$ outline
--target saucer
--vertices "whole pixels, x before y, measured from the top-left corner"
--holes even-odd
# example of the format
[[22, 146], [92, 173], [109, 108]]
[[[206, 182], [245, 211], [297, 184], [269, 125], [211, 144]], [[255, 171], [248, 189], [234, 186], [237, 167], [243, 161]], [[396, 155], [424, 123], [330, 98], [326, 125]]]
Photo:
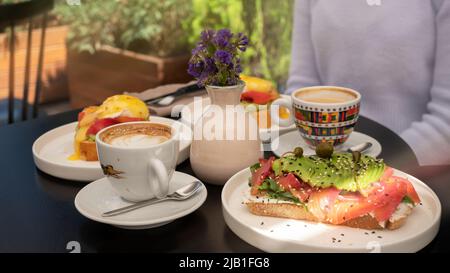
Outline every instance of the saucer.
[[[293, 150], [297, 147], [302, 147], [305, 155], [310, 155], [315, 154], [315, 150], [310, 147], [303, 139], [298, 131], [293, 131], [282, 135], [272, 141], [271, 145], [271, 149], [276, 156], [281, 157], [285, 153]], [[359, 132], [352, 132], [347, 141], [343, 144], [335, 148], [335, 151], [345, 151], [349, 148], [356, 145], [366, 142], [372, 143], [372, 147], [371, 147], [362, 153], [370, 156], [375, 157], [380, 156], [382, 149], [381, 144], [375, 139], [363, 133]]]
[[[193, 212], [203, 204], [207, 196], [207, 190], [203, 184], [199, 192], [192, 197], [186, 200], [180, 201], [169, 200], [165, 201], [122, 214], [110, 217], [102, 217], [102, 213], [133, 204], [121, 198], [118, 194], [112, 187], [106, 178], [102, 178], [87, 185], [79, 191], [74, 201], [76, 209], [83, 215], [91, 220], [107, 224], [126, 229], [146, 229], [158, 227], [169, 223]], [[169, 185], [169, 192], [173, 192], [177, 189], [199, 179], [190, 175], [175, 171]]]

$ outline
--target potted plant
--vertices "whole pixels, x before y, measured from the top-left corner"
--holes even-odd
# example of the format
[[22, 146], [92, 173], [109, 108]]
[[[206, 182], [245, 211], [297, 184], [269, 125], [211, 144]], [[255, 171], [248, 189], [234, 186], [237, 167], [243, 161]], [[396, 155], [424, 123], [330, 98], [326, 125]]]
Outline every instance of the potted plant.
[[192, 56], [189, 62], [188, 70], [189, 74], [196, 78], [199, 86], [205, 86], [212, 103], [194, 125], [194, 138], [191, 146], [190, 157], [191, 166], [196, 175], [203, 181], [214, 184], [222, 185], [234, 174], [240, 170], [258, 161], [261, 154], [261, 144], [256, 120], [240, 105], [240, 96], [246, 85], [238, 76], [242, 71], [239, 55], [247, 49], [248, 39], [243, 33], [233, 34], [227, 29], [222, 29], [218, 31], [206, 30], [201, 33], [201, 38], [196, 47], [192, 51]]
[[101, 2], [93, 1], [83, 1], [77, 6], [60, 5], [57, 10], [60, 20], [70, 25], [68, 37], [68, 79], [72, 107], [80, 107], [99, 103], [109, 96], [126, 91], [131, 92], [139, 92], [162, 84], [178, 82], [186, 82], [191, 79], [185, 69], [190, 56], [188, 52], [188, 34], [185, 30], [183, 18], [188, 17], [189, 9], [189, 2], [172, 0], [165, 1], [153, 0], [109, 0]]

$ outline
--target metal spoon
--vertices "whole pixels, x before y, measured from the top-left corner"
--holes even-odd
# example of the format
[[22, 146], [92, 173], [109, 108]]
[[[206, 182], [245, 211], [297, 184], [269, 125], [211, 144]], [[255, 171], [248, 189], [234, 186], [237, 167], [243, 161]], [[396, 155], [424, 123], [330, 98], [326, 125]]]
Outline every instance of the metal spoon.
[[362, 153], [364, 151], [368, 149], [372, 146], [372, 143], [368, 142], [364, 142], [364, 143], [359, 144], [351, 147], [346, 150], [349, 152], [351, 152], [358, 151]]
[[156, 199], [156, 198], [139, 202], [128, 206], [113, 210], [106, 212], [101, 215], [104, 217], [108, 217], [117, 215], [132, 211], [136, 209], [164, 201], [170, 200], [174, 200], [178, 201], [185, 200], [192, 196], [199, 191], [202, 185], [201, 181], [194, 181], [185, 186], [180, 188], [171, 194], [170, 194], [165, 197], [160, 199]]

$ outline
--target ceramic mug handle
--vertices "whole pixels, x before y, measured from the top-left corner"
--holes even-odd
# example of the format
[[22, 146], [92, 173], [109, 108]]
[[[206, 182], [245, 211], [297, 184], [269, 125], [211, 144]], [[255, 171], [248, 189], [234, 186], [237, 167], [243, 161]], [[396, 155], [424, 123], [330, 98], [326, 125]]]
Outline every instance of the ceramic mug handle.
[[169, 187], [169, 176], [165, 167], [161, 160], [153, 158], [149, 160], [148, 167], [148, 181], [151, 189], [155, 194], [156, 198], [160, 199], [165, 197], [168, 193]]
[[[294, 122], [294, 117], [293, 119], [294, 114], [292, 108], [292, 104], [288, 101], [285, 99], [276, 99], [271, 105], [270, 109], [271, 121], [280, 126], [285, 127], [291, 126]], [[290, 110], [290, 113], [288, 118], [286, 119], [282, 119], [279, 115], [279, 107], [272, 107], [275, 106], [281, 106], [285, 107]]]

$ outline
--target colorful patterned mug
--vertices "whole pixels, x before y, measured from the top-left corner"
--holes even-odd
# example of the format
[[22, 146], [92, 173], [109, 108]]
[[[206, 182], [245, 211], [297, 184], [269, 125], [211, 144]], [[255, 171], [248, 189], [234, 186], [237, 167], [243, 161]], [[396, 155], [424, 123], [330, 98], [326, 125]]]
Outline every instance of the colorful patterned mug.
[[[353, 130], [358, 118], [360, 106], [361, 97], [360, 93], [352, 89], [342, 87], [330, 86], [315, 86], [298, 89], [292, 93], [292, 104], [286, 100], [282, 99], [278, 99], [272, 103], [271, 112], [272, 121], [281, 126], [289, 126], [295, 123], [301, 135], [307, 144], [311, 146], [315, 146], [322, 142], [329, 142], [336, 146], [342, 144], [346, 141]], [[278, 107], [272, 107], [276, 105], [287, 107], [293, 113], [286, 119], [281, 119], [278, 114]]]

